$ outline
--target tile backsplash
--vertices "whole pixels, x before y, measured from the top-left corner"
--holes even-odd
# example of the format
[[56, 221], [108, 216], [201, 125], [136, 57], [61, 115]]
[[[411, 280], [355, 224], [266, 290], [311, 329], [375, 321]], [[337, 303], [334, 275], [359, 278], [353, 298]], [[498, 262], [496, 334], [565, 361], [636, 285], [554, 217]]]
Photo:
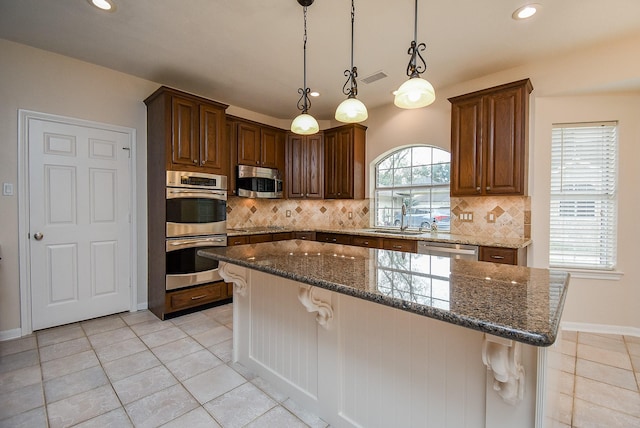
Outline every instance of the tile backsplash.
[[[228, 198], [227, 211], [227, 228], [258, 227], [292, 227], [302, 229], [326, 228], [330, 229], [351, 228], [370, 228], [370, 199], [356, 200], [316, 200], [294, 199], [253, 199], [232, 196]], [[464, 235], [497, 238], [531, 238], [531, 199], [527, 196], [495, 196], [493, 197], [479, 197], [451, 198], [451, 233]], [[472, 214], [472, 220], [463, 220], [464, 215]]]
[[310, 228], [368, 228], [370, 221], [370, 200], [316, 200], [294, 199], [256, 199], [237, 197], [229, 197], [227, 204], [227, 228], [254, 227], [293, 227], [301, 229]]
[[[531, 198], [527, 196], [486, 196], [484, 197], [467, 197], [463, 198], [451, 197], [450, 201], [451, 211], [451, 233], [466, 235], [499, 238], [531, 238]], [[472, 214], [472, 221], [468, 219], [468, 214]]]

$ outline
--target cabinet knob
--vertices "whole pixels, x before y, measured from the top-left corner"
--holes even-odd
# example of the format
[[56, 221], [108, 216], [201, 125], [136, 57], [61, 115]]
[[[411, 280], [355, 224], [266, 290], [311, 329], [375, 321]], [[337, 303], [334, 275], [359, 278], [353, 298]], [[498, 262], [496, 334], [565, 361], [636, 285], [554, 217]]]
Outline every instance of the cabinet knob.
[[201, 161], [201, 165], [204, 166], [205, 165], [205, 161], [203, 161], [205, 160]]
[[478, 192], [480, 192], [481, 188], [479, 187], [477, 187], [476, 190]]
[[505, 258], [503, 256], [495, 255], [491, 255], [491, 258], [494, 259], [501, 260]]
[[195, 164], [199, 163], [198, 162], [198, 160], [194, 159], [193, 162]]
[[490, 185], [489, 187], [488, 185], [486, 188], [487, 191], [490, 191], [491, 189]]

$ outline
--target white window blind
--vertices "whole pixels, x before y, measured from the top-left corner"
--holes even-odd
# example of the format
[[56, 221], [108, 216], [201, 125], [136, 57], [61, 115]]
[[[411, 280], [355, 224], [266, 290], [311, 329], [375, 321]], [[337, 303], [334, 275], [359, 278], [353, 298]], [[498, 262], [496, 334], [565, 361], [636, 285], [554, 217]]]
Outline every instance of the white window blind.
[[615, 268], [617, 242], [616, 238], [617, 208], [616, 183], [617, 179], [617, 122], [601, 122], [603, 123], [553, 124], [552, 139], [550, 225], [550, 243], [549, 264], [553, 267], [611, 270]]

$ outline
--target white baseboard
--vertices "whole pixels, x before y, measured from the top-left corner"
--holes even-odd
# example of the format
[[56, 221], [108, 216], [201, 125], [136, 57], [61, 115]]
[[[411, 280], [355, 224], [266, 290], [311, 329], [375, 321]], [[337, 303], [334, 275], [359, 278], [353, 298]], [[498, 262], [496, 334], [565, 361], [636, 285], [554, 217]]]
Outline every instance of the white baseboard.
[[141, 302], [143, 303], [138, 303], [137, 308], [137, 310], [147, 310], [148, 308], [148, 302]]
[[584, 332], [589, 333], [611, 334], [633, 336], [640, 337], [640, 328], [625, 326], [608, 325], [574, 322], [561, 322], [561, 330]]
[[21, 328], [17, 328], [15, 329], [4, 331], [0, 331], [0, 341], [4, 341], [19, 338], [22, 336], [22, 332]]

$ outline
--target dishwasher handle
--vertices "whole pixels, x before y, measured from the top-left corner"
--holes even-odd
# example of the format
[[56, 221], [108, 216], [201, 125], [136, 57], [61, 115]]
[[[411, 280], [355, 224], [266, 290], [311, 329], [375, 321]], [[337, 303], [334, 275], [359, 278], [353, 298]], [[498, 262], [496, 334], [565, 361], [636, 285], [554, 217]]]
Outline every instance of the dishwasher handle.
[[434, 251], [446, 253], [461, 254], [470, 255], [474, 255], [478, 252], [476, 250], [468, 249], [460, 249], [444, 247], [426, 246], [421, 246], [419, 250]]

